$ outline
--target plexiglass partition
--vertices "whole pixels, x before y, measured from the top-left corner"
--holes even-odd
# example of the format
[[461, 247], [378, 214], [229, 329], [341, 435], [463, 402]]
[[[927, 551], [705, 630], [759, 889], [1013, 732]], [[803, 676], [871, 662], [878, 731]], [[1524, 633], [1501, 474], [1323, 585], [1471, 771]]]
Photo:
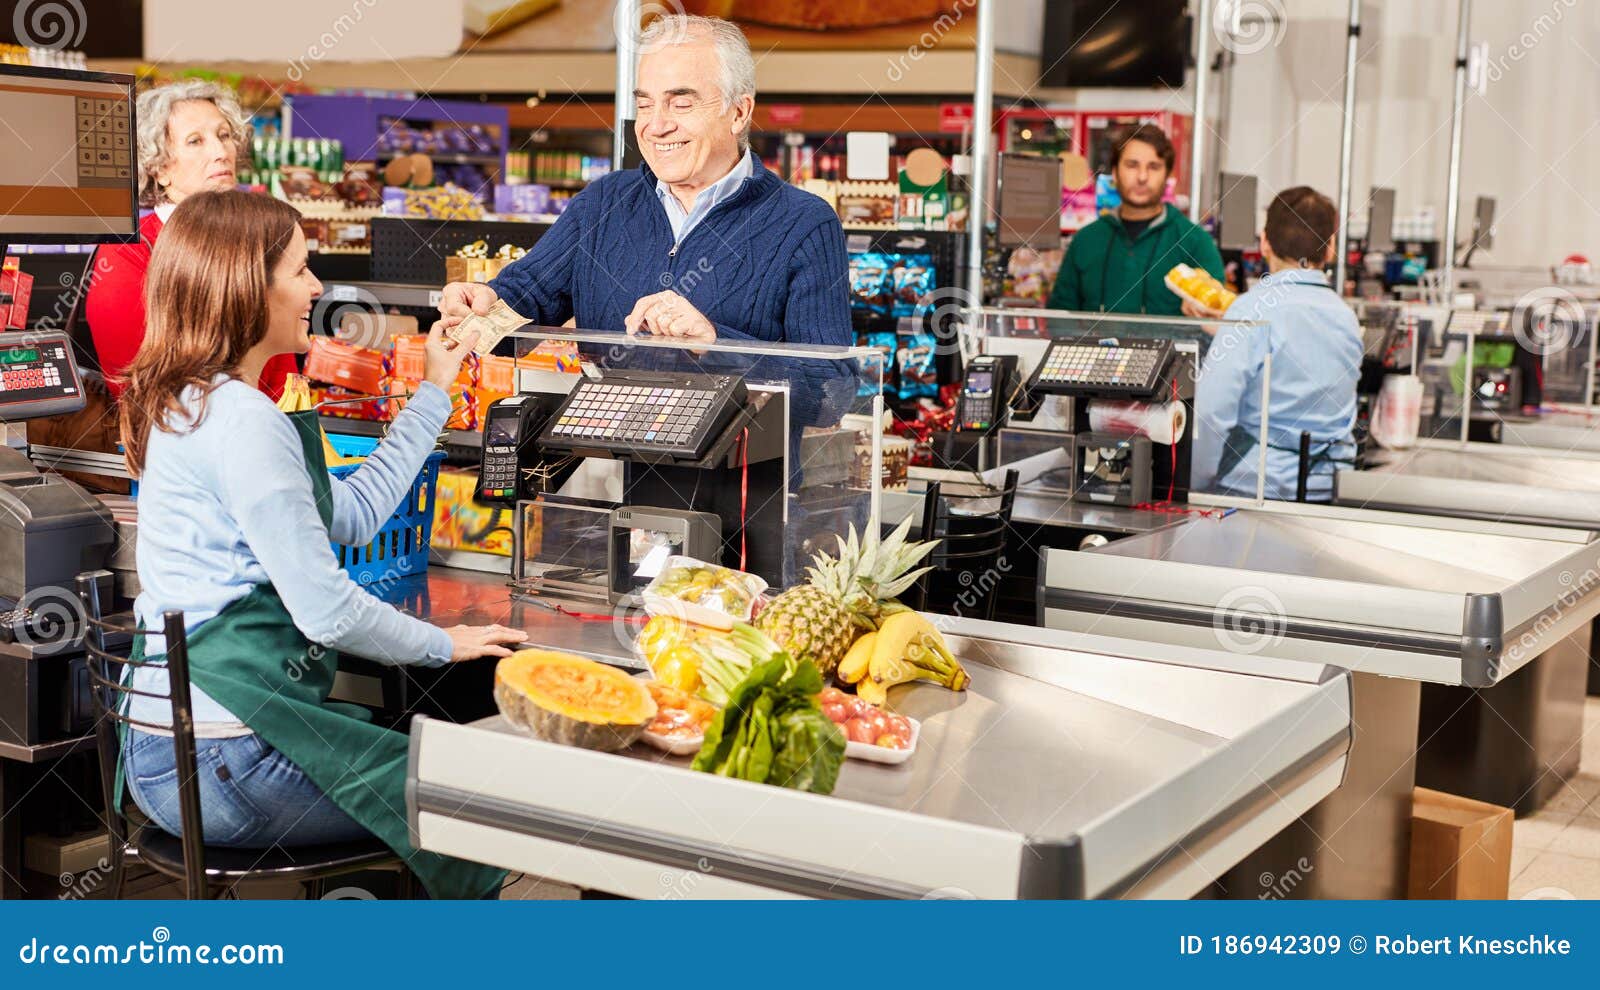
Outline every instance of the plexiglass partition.
[[1600, 450], [1600, 410], [1595, 406], [1596, 320], [1600, 318], [1600, 306], [1565, 298], [1509, 310], [1440, 309], [1425, 343], [1418, 373], [1424, 387], [1420, 434], [1425, 443], [1489, 442], [1563, 450]]
[[[697, 527], [715, 519], [721, 563], [755, 573], [780, 589], [798, 582], [817, 549], [833, 550], [835, 534], [865, 530], [879, 517], [885, 480], [904, 482], [905, 468], [881, 434], [883, 359], [878, 349], [735, 341], [693, 342], [556, 328], [527, 328], [514, 332], [518, 391], [562, 403], [540, 435], [540, 450], [556, 490], [522, 506], [516, 577], [522, 584], [567, 593], [605, 593], [609, 559], [619, 556], [621, 569], [643, 581], [672, 552], [684, 551], [659, 517], [688, 515]], [[611, 511], [626, 505], [644, 520], [619, 530]]]
[[[1145, 503], [1162, 506], [1189, 495], [1222, 495], [1246, 498], [1273, 497], [1267, 488], [1270, 445], [1274, 443], [1269, 400], [1273, 356], [1266, 344], [1266, 324], [1260, 322], [1152, 317], [1049, 310], [983, 309], [971, 311], [964, 325], [963, 352], [1016, 356], [1019, 387], [1027, 382], [1053, 339], [1077, 337], [1125, 341], [1168, 340], [1188, 369], [1176, 385], [1180, 393], [1142, 399], [1043, 397], [1031, 419], [1011, 422], [999, 434], [993, 468], [1017, 466], [1020, 486], [1031, 492], [1121, 504], [1133, 481], [1123, 458], [1134, 456], [1108, 444], [1103, 449], [1077, 440], [1083, 432], [1105, 437], [1144, 437], [1150, 439], [1149, 493], [1139, 486], [1130, 508]], [[1081, 456], [1077, 447], [1090, 446]]]

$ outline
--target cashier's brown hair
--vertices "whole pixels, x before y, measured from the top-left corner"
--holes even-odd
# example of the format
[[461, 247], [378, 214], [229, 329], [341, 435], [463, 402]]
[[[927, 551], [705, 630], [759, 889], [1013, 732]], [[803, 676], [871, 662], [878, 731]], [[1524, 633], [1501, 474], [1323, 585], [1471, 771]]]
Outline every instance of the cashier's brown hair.
[[[300, 215], [291, 205], [268, 197], [239, 191], [204, 192], [184, 199], [163, 227], [154, 247], [144, 283], [145, 337], [126, 374], [126, 388], [120, 400], [121, 433], [128, 469], [136, 478], [142, 471], [151, 429], [173, 432], [195, 428], [205, 414], [205, 401], [218, 375], [233, 376], [248, 351], [265, 336], [268, 326], [268, 289], [272, 271], [292, 240]], [[193, 411], [185, 410], [181, 396], [190, 385], [201, 389], [201, 400]]]

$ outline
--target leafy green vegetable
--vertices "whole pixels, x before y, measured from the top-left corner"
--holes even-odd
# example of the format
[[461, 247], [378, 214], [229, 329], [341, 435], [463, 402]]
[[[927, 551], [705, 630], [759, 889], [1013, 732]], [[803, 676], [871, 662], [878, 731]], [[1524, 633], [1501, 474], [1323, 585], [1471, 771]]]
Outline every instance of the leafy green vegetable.
[[821, 671], [810, 661], [795, 663], [785, 652], [773, 648], [770, 641], [745, 639], [753, 652], [766, 654], [729, 693], [727, 704], [707, 730], [705, 740], [692, 765], [694, 770], [821, 793], [830, 793], [836, 784], [846, 743], [843, 732], [823, 714], [815, 698], [822, 688]]

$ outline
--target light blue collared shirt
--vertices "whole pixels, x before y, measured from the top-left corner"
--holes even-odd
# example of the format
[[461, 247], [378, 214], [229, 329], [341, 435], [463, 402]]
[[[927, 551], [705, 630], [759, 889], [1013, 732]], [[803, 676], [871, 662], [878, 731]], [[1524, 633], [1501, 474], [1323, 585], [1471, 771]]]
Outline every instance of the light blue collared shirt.
[[1219, 331], [1210, 346], [1196, 383], [1192, 488], [1254, 497], [1260, 461], [1261, 389], [1267, 352], [1272, 355], [1266, 498], [1280, 500], [1294, 499], [1297, 485], [1299, 435], [1303, 430], [1311, 434], [1313, 459], [1307, 489], [1313, 499], [1330, 495], [1334, 471], [1354, 454], [1351, 432], [1356, 414], [1356, 391], [1363, 351], [1360, 326], [1352, 310], [1331, 288], [1322, 271], [1288, 269], [1268, 276], [1228, 307], [1228, 320], [1265, 321], [1266, 327], [1227, 327]]
[[712, 209], [732, 195], [745, 181], [752, 177], [754, 169], [752, 156], [754, 152], [747, 151], [727, 175], [699, 192], [695, 198], [692, 209], [686, 211], [666, 183], [658, 179], [656, 188], [657, 194], [666, 212], [673, 234], [675, 244], [680, 244], [692, 229], [699, 224]]

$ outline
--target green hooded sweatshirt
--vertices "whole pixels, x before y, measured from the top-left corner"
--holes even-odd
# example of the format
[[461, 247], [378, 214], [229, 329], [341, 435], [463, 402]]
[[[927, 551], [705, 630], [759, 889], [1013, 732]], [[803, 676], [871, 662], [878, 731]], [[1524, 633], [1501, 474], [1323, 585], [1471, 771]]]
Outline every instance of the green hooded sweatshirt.
[[1121, 219], [1113, 210], [1081, 229], [1070, 242], [1048, 304], [1050, 309], [1172, 316], [1181, 316], [1181, 299], [1164, 286], [1164, 276], [1180, 262], [1207, 271], [1220, 280], [1224, 273], [1220, 253], [1213, 238], [1169, 203], [1162, 214], [1146, 227], [1135, 240], [1130, 241]]

